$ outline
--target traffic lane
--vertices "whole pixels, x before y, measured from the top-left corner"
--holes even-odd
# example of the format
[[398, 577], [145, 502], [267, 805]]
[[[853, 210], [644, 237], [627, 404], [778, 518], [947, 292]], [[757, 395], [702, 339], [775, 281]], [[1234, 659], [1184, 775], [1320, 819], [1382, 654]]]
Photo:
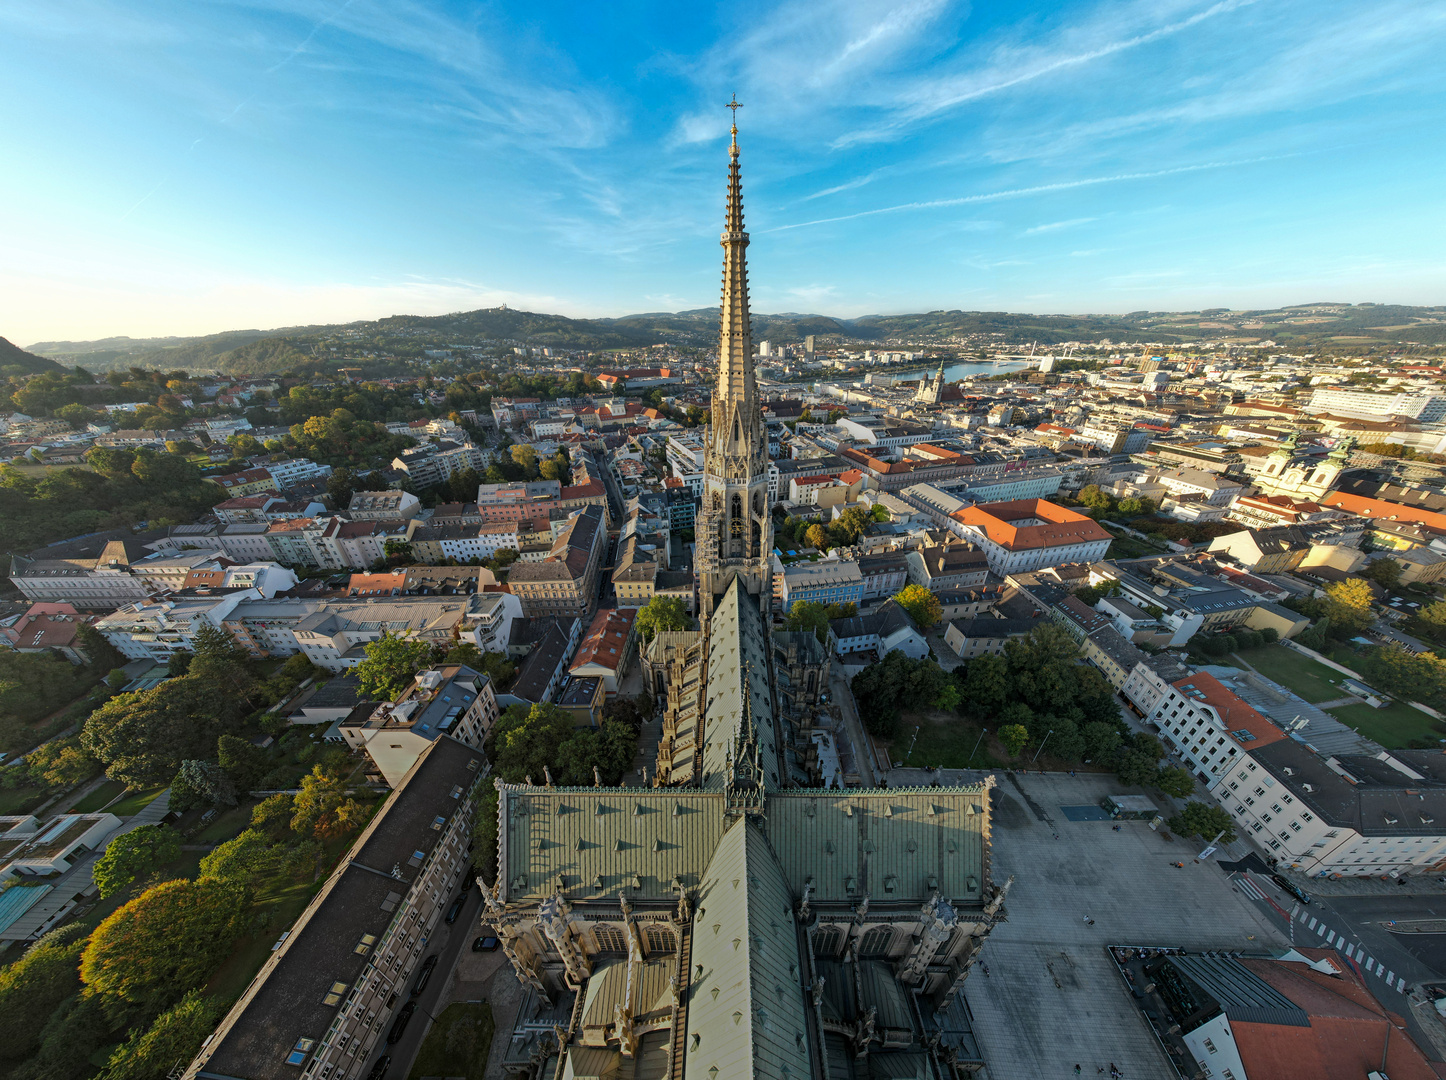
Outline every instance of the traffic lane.
[[[1329, 897], [1328, 903], [1361, 939], [1383, 959], [1389, 957], [1408, 972], [1408, 981], [1427, 981], [1446, 978], [1446, 934], [1403, 932], [1394, 931], [1384, 923], [1417, 919], [1446, 918], [1446, 897], [1438, 894], [1414, 896]], [[1418, 970], [1412, 970], [1412, 962], [1420, 966]]]
[[[450, 926], [440, 921], [425, 945], [419, 963], [398, 995], [397, 1005], [386, 1019], [378, 1049], [373, 1054], [368, 1069], [385, 1053], [392, 1057], [386, 1077], [403, 1077], [407, 1076], [435, 1017], [439, 1001], [450, 984], [453, 970], [461, 953], [479, 933], [481, 892], [469, 882], [466, 891], [466, 902], [455, 923]], [[407, 1001], [412, 1001], [417, 1007], [402, 1036], [396, 1044], [388, 1046], [384, 1040], [396, 1017]], [[438, 955], [438, 962], [422, 994], [414, 999], [407, 996], [420, 971], [420, 963], [434, 952]]]

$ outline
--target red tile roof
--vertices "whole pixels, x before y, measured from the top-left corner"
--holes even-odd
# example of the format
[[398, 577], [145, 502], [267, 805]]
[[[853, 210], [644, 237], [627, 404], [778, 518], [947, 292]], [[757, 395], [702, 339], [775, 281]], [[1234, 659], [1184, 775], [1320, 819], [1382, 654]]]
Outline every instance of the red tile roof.
[[1419, 523], [1437, 531], [1446, 532], [1446, 515], [1384, 500], [1334, 491], [1327, 494], [1322, 501], [1327, 506], [1373, 519], [1380, 518]]
[[[1071, 545], [1111, 539], [1110, 534], [1089, 517], [1059, 505], [1036, 499], [1025, 499], [968, 506], [950, 515], [961, 523], [976, 527], [993, 542], [1010, 550], [1020, 550]], [[1032, 521], [1037, 523], [1018, 525], [1018, 521]]]
[[622, 661], [637, 614], [636, 609], [628, 608], [600, 609], [594, 617], [569, 667], [569, 671], [576, 671], [590, 663], [606, 669], [615, 670]]
[[1203, 702], [1214, 708], [1230, 733], [1243, 731], [1251, 735], [1249, 739], [1236, 738], [1237, 742], [1249, 749], [1256, 749], [1280, 740], [1286, 737], [1279, 727], [1207, 673], [1199, 672], [1171, 684], [1187, 697]]

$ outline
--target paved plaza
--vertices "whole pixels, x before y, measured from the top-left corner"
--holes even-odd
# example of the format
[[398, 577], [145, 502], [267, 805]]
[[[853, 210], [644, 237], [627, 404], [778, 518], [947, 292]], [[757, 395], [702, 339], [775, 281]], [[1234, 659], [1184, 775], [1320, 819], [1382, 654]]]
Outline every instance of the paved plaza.
[[977, 966], [964, 990], [991, 1080], [1065, 1080], [1079, 1063], [1086, 1077], [1115, 1064], [1126, 1078], [1167, 1078], [1176, 1075], [1104, 950], [1108, 944], [1177, 945], [1192, 949], [1262, 950], [1289, 945], [1286, 934], [1235, 889], [1216, 864], [1193, 862], [1198, 843], [1164, 839], [1142, 822], [1127, 822], [1115, 833], [1108, 821], [1070, 821], [1061, 807], [1097, 806], [1103, 796], [1122, 790], [1111, 776], [1057, 774], [1015, 776], [1001, 772], [993, 824], [992, 878], [997, 882], [1015, 876], [1007, 903], [1009, 921], [995, 929], [982, 951], [990, 976]]

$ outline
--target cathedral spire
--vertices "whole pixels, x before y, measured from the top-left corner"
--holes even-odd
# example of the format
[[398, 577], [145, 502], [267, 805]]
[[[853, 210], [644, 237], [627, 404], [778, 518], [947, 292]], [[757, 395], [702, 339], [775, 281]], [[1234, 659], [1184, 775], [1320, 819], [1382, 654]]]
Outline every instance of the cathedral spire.
[[735, 99], [727, 105], [734, 113], [731, 134], [729, 171], [724, 230], [720, 238], [724, 251], [721, 308], [718, 382], [712, 408], [712, 448], [716, 453], [740, 460], [750, 460], [761, 434], [751, 416], [757, 413], [756, 380], [753, 361], [746, 258], [749, 237], [744, 227], [736, 111], [743, 106]]

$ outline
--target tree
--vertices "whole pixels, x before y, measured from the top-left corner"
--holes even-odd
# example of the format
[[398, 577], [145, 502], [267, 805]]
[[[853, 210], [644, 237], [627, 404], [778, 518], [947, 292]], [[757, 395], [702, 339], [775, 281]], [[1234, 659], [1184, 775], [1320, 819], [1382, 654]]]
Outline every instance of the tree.
[[200, 986], [215, 972], [245, 928], [246, 892], [240, 885], [211, 878], [194, 881], [180, 879], [157, 885], [110, 914], [92, 934], [80, 959], [81, 981], [98, 992], [155, 1008], [164, 1008], [192, 988]]
[[1018, 724], [1009, 724], [1000, 728], [998, 734], [1000, 742], [1011, 756], [1018, 756], [1028, 743], [1030, 738], [1028, 730], [1025, 726]]
[[265, 833], [255, 828], [248, 828], [234, 838], [219, 844], [200, 860], [199, 869], [200, 876], [248, 884], [275, 865], [281, 852]]
[[200, 990], [191, 990], [176, 1004], [156, 1018], [147, 1028], [134, 1030], [127, 1041], [115, 1048], [95, 1080], [151, 1080], [168, 1075], [177, 1063], [192, 1059], [229, 1006], [225, 1000], [203, 995]]
[[247, 740], [226, 733], [218, 739], [218, 758], [220, 767], [224, 770], [237, 791], [248, 792], [256, 787], [269, 770], [271, 762], [265, 751]]
[[85, 750], [78, 735], [53, 740], [30, 752], [25, 759], [25, 768], [31, 778], [53, 788], [68, 786], [84, 782], [97, 774], [101, 764]]
[[525, 471], [526, 478], [537, 475], [538, 467], [538, 455], [536, 449], [529, 444], [517, 444], [512, 447], [510, 452], [512, 460]]
[[1158, 759], [1133, 749], [1127, 749], [1120, 753], [1116, 763], [1116, 778], [1125, 786], [1149, 786], [1157, 781], [1159, 771], [1157, 765]]
[[1413, 654], [1396, 644], [1368, 650], [1361, 665], [1362, 675], [1374, 686], [1395, 697], [1409, 701], [1419, 701], [1433, 706], [1446, 699], [1446, 663], [1431, 653]]
[[187, 759], [181, 763], [175, 781], [176, 786], [182, 787], [193, 793], [201, 801], [213, 807], [233, 807], [238, 803], [235, 785], [224, 769], [216, 762], [198, 759]]
[[1066, 762], [1077, 762], [1084, 756], [1086, 744], [1077, 724], [1069, 718], [1057, 717], [1052, 721], [1047, 749], [1048, 754], [1058, 760]]
[[1102, 763], [1112, 761], [1122, 745], [1122, 736], [1115, 726], [1104, 722], [1092, 722], [1085, 725], [1080, 732], [1085, 742], [1083, 759], [1089, 762]]
[[942, 607], [937, 597], [922, 585], [912, 584], [906, 586], [892, 598], [899, 604], [922, 631], [927, 631], [942, 621]]
[[1229, 844], [1235, 840], [1234, 822], [1229, 813], [1222, 808], [1195, 801], [1189, 801], [1181, 812], [1171, 817], [1166, 824], [1177, 835], [1188, 838], [1197, 837], [1211, 841], [1220, 833], [1220, 843]]
[[15, 1060], [27, 1058], [38, 1047], [42, 1030], [51, 1014], [68, 998], [81, 989], [76, 967], [85, 944], [83, 928], [73, 924], [43, 936], [17, 960], [0, 970], [0, 1057]]
[[791, 605], [785, 620], [786, 629], [792, 631], [813, 631], [820, 643], [826, 643], [830, 619], [827, 608], [821, 603], [813, 601], [796, 601]]
[[329, 775], [318, 764], [308, 776], [302, 778], [301, 789], [294, 798], [294, 811], [291, 823], [291, 830], [300, 835], [314, 835], [321, 839], [335, 839], [359, 829], [365, 822], [368, 812], [368, 806], [346, 795], [346, 787], [341, 779]]
[[1362, 578], [1349, 578], [1330, 584], [1326, 588], [1325, 615], [1329, 618], [1333, 636], [1347, 638], [1356, 635], [1369, 626], [1373, 619], [1372, 612], [1373, 595], [1369, 584]]
[[1380, 557], [1370, 561], [1363, 572], [1364, 576], [1388, 589], [1394, 589], [1399, 585], [1402, 572], [1401, 564], [1388, 557]]
[[1078, 502], [1094, 511], [1109, 512], [1114, 507], [1114, 498], [1095, 484], [1090, 484], [1081, 489], [1077, 498]]
[[687, 630], [692, 624], [684, 601], [678, 597], [655, 595], [639, 610], [635, 624], [640, 635], [644, 641], [650, 641], [658, 632]]
[[1009, 697], [1010, 689], [1007, 662], [1000, 656], [984, 655], [969, 662], [964, 684], [964, 699], [967, 711], [987, 717], [996, 714]]
[[[507, 783], [521, 783], [530, 775], [536, 783], [542, 782], [544, 769], [557, 761], [559, 747], [573, 735], [574, 719], [571, 714], [549, 703], [539, 703], [530, 707], [515, 705], [505, 709], [494, 727], [492, 735], [494, 771]], [[589, 774], [585, 782], [593, 780]]]
[[952, 712], [956, 710], [962, 699], [962, 694], [956, 682], [950, 681], [932, 702], [935, 709]]
[[382, 637], [365, 645], [366, 658], [353, 668], [361, 692], [368, 698], [374, 700], [394, 700], [413, 684], [415, 674], [427, 666], [431, 658], [431, 646], [425, 642], [384, 633]]
[[140, 826], [113, 838], [93, 867], [93, 878], [103, 899], [127, 889], [136, 879], [181, 856], [180, 835], [167, 825], [155, 824]]
[[1195, 780], [1188, 770], [1180, 767], [1168, 766], [1159, 768], [1154, 784], [1156, 788], [1168, 795], [1178, 798], [1185, 798], [1194, 793], [1195, 787]]
[[343, 511], [347, 509], [355, 492], [360, 489], [361, 478], [351, 469], [343, 467], [334, 469], [327, 479], [325, 488], [335, 510]]
[[265, 833], [271, 840], [279, 842], [291, 835], [291, 823], [295, 815], [295, 803], [294, 796], [284, 793], [278, 793], [264, 799], [252, 808], [251, 823], [252, 827]]
[[494, 785], [486, 784], [482, 789], [475, 805], [471, 834], [473, 843], [473, 862], [480, 877], [490, 886], [495, 884], [498, 866], [498, 817], [500, 794]]
[[807, 545], [820, 551], [827, 551], [830, 546], [828, 533], [822, 525], [816, 524], [808, 528], [805, 535], [805, 541]]

